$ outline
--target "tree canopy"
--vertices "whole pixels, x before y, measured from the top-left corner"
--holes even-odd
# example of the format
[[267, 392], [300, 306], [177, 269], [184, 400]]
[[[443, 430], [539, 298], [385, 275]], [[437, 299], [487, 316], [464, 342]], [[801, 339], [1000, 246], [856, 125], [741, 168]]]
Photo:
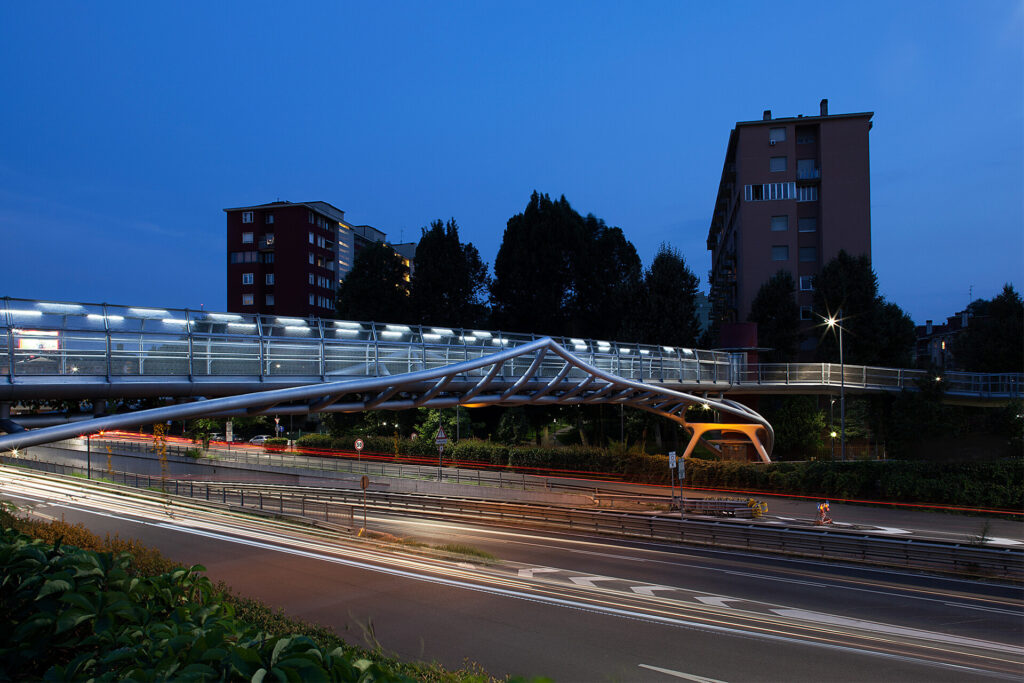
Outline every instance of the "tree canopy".
[[772, 350], [759, 353], [761, 361], [771, 363], [790, 362], [795, 360], [800, 341], [800, 311], [796, 299], [796, 285], [792, 276], [787, 270], [780, 270], [762, 285], [752, 303], [748, 321], [758, 323], [758, 346], [768, 347]]
[[696, 307], [696, 297], [699, 280], [688, 267], [679, 251], [663, 243], [649, 268], [645, 272], [641, 285], [634, 289], [633, 303], [626, 322], [626, 335], [630, 340], [641, 343], [691, 347], [695, 346], [700, 330]]
[[424, 227], [416, 250], [415, 267], [411, 283], [411, 322], [454, 327], [476, 327], [484, 325], [487, 317], [486, 294], [490, 282], [487, 268], [474, 245], [470, 243], [463, 244], [459, 238], [458, 226], [453, 217], [445, 224], [440, 220], [433, 221], [429, 228]]
[[968, 306], [969, 319], [967, 328], [958, 335], [954, 343], [954, 355], [957, 365], [968, 371], [1000, 373], [1009, 372], [1024, 372], [1024, 305], [1020, 296], [1011, 284], [1006, 284], [1000, 294], [990, 300], [978, 299]]
[[407, 322], [410, 315], [408, 269], [401, 258], [388, 243], [378, 242], [365, 247], [354, 261], [352, 269], [339, 288], [336, 309], [338, 317], [351, 320], [366, 320], [402, 323]]
[[[893, 367], [906, 367], [910, 365], [916, 334], [914, 323], [896, 304], [887, 301], [878, 294], [877, 278], [866, 255], [854, 257], [841, 250], [839, 255], [823, 267], [815, 282], [814, 309], [817, 314], [825, 316], [839, 316], [843, 332], [843, 360], [847, 363]], [[832, 329], [822, 324], [819, 333], [818, 355], [821, 360], [835, 362], [840, 361], [838, 338]]]
[[494, 266], [494, 279], [490, 287], [493, 325], [504, 330], [568, 336], [610, 338], [618, 334], [629, 305], [629, 296], [639, 282], [641, 265], [633, 245], [627, 241], [619, 228], [610, 228], [594, 216], [581, 217], [563, 196], [554, 201], [534, 191], [524, 211], [509, 219]]

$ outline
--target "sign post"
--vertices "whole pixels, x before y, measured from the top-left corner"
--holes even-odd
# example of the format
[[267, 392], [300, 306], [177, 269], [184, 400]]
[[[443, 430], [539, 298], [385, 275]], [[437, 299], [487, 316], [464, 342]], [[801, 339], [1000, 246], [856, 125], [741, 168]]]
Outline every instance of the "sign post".
[[439, 424], [439, 428], [435, 439], [435, 443], [438, 447], [439, 456], [438, 475], [438, 481], [441, 482], [442, 476], [442, 457], [444, 445], [448, 442], [448, 438], [444, 431], [443, 426]]
[[360, 439], [356, 439], [354, 445], [354, 446], [357, 451], [357, 460], [361, 460], [361, 452], [364, 446], [364, 442]]
[[675, 450], [668, 453], [670, 473], [670, 509], [675, 503], [675, 499], [674, 484], [676, 463], [677, 459]]
[[225, 436], [229, 450], [233, 439], [233, 423], [231, 419], [227, 419], [225, 426]]
[[684, 518], [684, 500], [683, 502], [684, 494], [683, 490], [685, 475], [685, 463], [684, 458], [678, 458], [678, 466], [679, 470], [678, 474], [680, 482], [680, 517], [682, 521]]
[[363, 475], [360, 481], [360, 485], [363, 492], [363, 530], [365, 533], [366, 527], [366, 490], [369, 484], [369, 479], [367, 475]]

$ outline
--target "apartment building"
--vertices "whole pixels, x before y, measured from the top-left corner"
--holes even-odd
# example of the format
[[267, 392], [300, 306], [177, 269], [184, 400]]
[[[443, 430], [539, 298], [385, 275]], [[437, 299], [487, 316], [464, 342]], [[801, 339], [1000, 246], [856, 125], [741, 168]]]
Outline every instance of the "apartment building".
[[[873, 113], [828, 114], [828, 101], [822, 99], [818, 116], [773, 118], [770, 110], [764, 111], [762, 120], [739, 122], [731, 130], [706, 245], [712, 253], [712, 268], [709, 274], [712, 323], [718, 330], [722, 324], [745, 322], [758, 289], [780, 269], [790, 272], [797, 286], [797, 301], [806, 327], [818, 320], [813, 307], [814, 281], [822, 266], [844, 250], [853, 255], [871, 254], [869, 158], [869, 136]], [[814, 346], [813, 334], [804, 349]]]

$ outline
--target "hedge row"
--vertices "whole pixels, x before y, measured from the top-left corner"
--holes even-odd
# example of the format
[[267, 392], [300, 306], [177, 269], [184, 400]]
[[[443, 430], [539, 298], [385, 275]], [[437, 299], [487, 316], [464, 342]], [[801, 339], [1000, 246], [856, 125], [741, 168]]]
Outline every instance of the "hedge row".
[[[686, 484], [697, 487], [727, 488], [823, 497], [865, 499], [1024, 510], [1024, 460], [979, 462], [883, 461], [829, 462], [825, 461], [758, 463], [727, 462], [688, 458], [686, 465]], [[599, 472], [618, 475], [630, 481], [667, 485], [671, 482], [666, 455], [646, 455], [636, 450], [577, 446], [550, 448], [527, 446], [509, 446], [494, 442], [467, 439], [445, 446], [445, 457], [462, 462], [477, 462], [495, 466]], [[436, 446], [429, 440], [412, 440], [364, 436], [365, 452], [414, 456], [437, 456]], [[351, 451], [354, 437], [337, 438], [326, 435], [305, 435], [297, 441], [300, 447]]]
[[740, 489], [823, 497], [877, 500], [1019, 510], [1024, 511], [1024, 460], [1017, 459], [1011, 461], [981, 462], [871, 461], [843, 462], [782, 462], [767, 464], [726, 462], [686, 461], [686, 484], [698, 487]]

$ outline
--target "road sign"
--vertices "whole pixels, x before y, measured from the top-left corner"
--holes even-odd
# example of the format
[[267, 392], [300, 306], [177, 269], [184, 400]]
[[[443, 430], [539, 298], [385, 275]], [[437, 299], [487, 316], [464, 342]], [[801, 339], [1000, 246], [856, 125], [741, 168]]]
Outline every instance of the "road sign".
[[442, 445], [447, 444], [449, 440], [443, 429], [443, 426], [439, 426], [439, 428], [435, 440], [435, 445]]
[[225, 433], [226, 441], [229, 443], [233, 442], [233, 421], [229, 419], [226, 422], [225, 429]]
[[669, 465], [670, 469], [676, 469], [676, 461], [677, 460], [675, 451], [671, 451], [668, 453], [669, 461]]
[[357, 451], [361, 451], [364, 447], [364, 442], [360, 439], [356, 439], [354, 445], [354, 446]]

